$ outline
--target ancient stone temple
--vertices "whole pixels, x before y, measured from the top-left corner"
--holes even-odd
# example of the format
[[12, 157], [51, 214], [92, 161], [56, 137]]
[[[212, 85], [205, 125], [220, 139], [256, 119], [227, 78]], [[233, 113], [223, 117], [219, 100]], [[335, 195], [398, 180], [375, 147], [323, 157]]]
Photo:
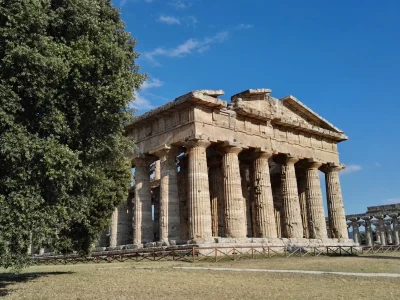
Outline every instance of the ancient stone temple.
[[[230, 103], [220, 99], [224, 92], [220, 90], [201, 90], [188, 93], [164, 105], [137, 117], [126, 129], [135, 142], [136, 150], [132, 160], [135, 176], [132, 221], [132, 243], [138, 247], [153, 245], [198, 244], [242, 244], [255, 243], [269, 245], [354, 245], [353, 241], [349, 239], [339, 177], [339, 171], [345, 167], [340, 163], [337, 144], [348, 138], [342, 131], [321, 117], [293, 96], [289, 96], [279, 99], [272, 97], [270, 89], [256, 89], [242, 92], [231, 97]], [[329, 225], [327, 230], [319, 170], [325, 175]], [[112, 237], [113, 246], [117, 238]], [[114, 228], [120, 222], [114, 221]]]

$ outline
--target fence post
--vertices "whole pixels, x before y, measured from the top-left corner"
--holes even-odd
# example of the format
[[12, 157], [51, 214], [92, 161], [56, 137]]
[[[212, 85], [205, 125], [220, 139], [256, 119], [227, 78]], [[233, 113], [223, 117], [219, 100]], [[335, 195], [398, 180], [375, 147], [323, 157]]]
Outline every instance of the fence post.
[[217, 262], [217, 247], [214, 248], [215, 256], [215, 262]]
[[192, 249], [192, 253], [193, 263], [195, 262], [195, 254], [194, 250], [195, 252], [195, 248], [193, 245]]
[[284, 246], [284, 257], [287, 257], [287, 248], [288, 247]]
[[253, 246], [251, 247], [252, 259], [254, 259], [254, 247]]

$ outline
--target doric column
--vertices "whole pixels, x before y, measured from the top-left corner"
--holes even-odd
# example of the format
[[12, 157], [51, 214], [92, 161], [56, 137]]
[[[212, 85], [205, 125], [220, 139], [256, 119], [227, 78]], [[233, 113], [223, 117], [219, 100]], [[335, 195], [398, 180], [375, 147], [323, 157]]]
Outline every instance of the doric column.
[[279, 208], [275, 206], [274, 209], [275, 220], [277, 231], [277, 237], [280, 238], [282, 237], [281, 226], [281, 212], [280, 208]]
[[156, 160], [155, 162], [154, 169], [155, 173], [154, 171], [154, 180], [160, 180], [161, 176], [161, 164], [160, 160]]
[[246, 236], [247, 230], [245, 221], [243, 199], [241, 184], [239, 164], [238, 154], [242, 151], [242, 147], [230, 146], [226, 146], [219, 149], [223, 154], [222, 161], [222, 171], [224, 176], [223, 187], [225, 203], [225, 236], [232, 238], [245, 238]]
[[241, 161], [240, 164], [240, 173], [242, 186], [242, 190], [244, 205], [243, 203], [244, 209], [244, 213], [247, 231], [247, 235], [248, 237], [252, 237], [253, 236], [252, 227], [252, 216], [251, 212], [252, 208], [251, 205], [251, 201], [250, 190], [252, 186], [249, 179], [250, 175], [250, 167], [248, 163], [246, 162]]
[[360, 243], [360, 236], [359, 227], [359, 223], [357, 222], [358, 218], [350, 218], [351, 224], [353, 231], [353, 239], [355, 243]]
[[[280, 238], [285, 237], [283, 236], [282, 227], [282, 222], [283, 224], [282, 217], [283, 213], [282, 212], [282, 196], [281, 179], [280, 170], [279, 173], [271, 174], [271, 180], [272, 190], [274, 205], [274, 209], [277, 231], [277, 237]], [[279, 166], [279, 171], [280, 169], [280, 164], [275, 166]]]
[[116, 247], [117, 245], [118, 226], [118, 208], [119, 207], [115, 208], [112, 214], [111, 220], [110, 237], [110, 247]]
[[208, 161], [209, 171], [209, 178], [210, 200], [211, 209], [212, 227], [212, 236], [224, 236], [224, 209], [223, 188], [222, 190], [223, 182], [221, 166], [221, 158], [216, 156], [211, 156]]
[[399, 225], [398, 214], [390, 214], [390, 216], [392, 219], [393, 229], [393, 233], [394, 245], [398, 245], [400, 244], [399, 233], [400, 227]]
[[330, 233], [332, 238], [341, 239], [348, 239], [348, 236], [346, 226], [346, 220], [344, 207], [340, 183], [339, 176], [339, 171], [344, 168], [344, 165], [339, 165], [330, 163], [325, 165], [324, 165], [322, 170], [325, 174], [326, 191], [327, 195], [328, 213]]
[[180, 239], [180, 224], [179, 203], [179, 199], [177, 179], [177, 168], [176, 157], [178, 153], [178, 148], [171, 146], [165, 146], [162, 148], [154, 151], [151, 153], [157, 155], [160, 159], [160, 237], [160, 241], [167, 245], [172, 241], [175, 242]]
[[[382, 245], [386, 245], [386, 230], [384, 222], [385, 221], [384, 218], [386, 216], [382, 215], [377, 215], [379, 216], [375, 216], [377, 220], [377, 229], [378, 229], [379, 229], [379, 234], [380, 238], [379, 238], [381, 246]], [[377, 235], [378, 234], [378, 230], [377, 231]]]
[[135, 245], [139, 245], [154, 241], [153, 240], [153, 223], [152, 216], [151, 195], [150, 170], [149, 166], [151, 162], [148, 158], [134, 158], [135, 170], [135, 195], [133, 220], [133, 242]]
[[272, 190], [270, 176], [268, 159], [272, 156], [272, 154], [260, 152], [255, 154], [255, 157], [253, 165], [254, 175], [254, 197], [256, 217], [256, 237], [262, 237], [277, 238], [277, 230], [274, 209]]
[[193, 241], [208, 239], [212, 238], [211, 219], [211, 210], [209, 188], [208, 170], [207, 165], [206, 149], [211, 143], [205, 140], [193, 140], [186, 143], [185, 146], [187, 148], [188, 158], [188, 179], [189, 201], [189, 238]]
[[364, 224], [365, 228], [366, 244], [368, 246], [372, 246], [373, 244], [373, 238], [372, 233], [371, 220], [370, 222], [371, 217], [367, 216], [366, 217], [362, 217], [365, 223]]
[[179, 196], [179, 201], [180, 223], [180, 235], [182, 240], [189, 240], [189, 227], [188, 204], [188, 157], [185, 153], [185, 155], [179, 157], [179, 167], [178, 180], [179, 188], [178, 192]]
[[154, 223], [153, 221], [154, 227], [154, 231], [153, 229], [154, 235], [154, 239], [155, 241], [159, 241], [160, 239], [160, 185], [152, 190], [154, 207]]
[[302, 219], [303, 235], [304, 238], [310, 238], [309, 221], [309, 213], [307, 207], [306, 186], [306, 170], [303, 165], [298, 166], [296, 163], [295, 167], [297, 182], [300, 207], [301, 219]]
[[280, 155], [273, 158], [277, 161], [276, 162], [281, 164], [282, 197], [283, 199], [283, 222], [284, 226], [283, 230], [287, 238], [303, 238], [303, 231], [299, 200], [298, 193], [297, 182], [294, 165], [299, 159], [286, 155]]
[[387, 239], [387, 244], [389, 245], [393, 244], [393, 238], [392, 233], [391, 222], [390, 220], [386, 220], [385, 222], [385, 226]]
[[327, 239], [327, 232], [325, 215], [322, 194], [318, 169], [321, 165], [321, 163], [312, 160], [308, 160], [306, 166], [306, 186], [305, 190], [307, 206], [310, 238], [319, 239]]
[[378, 220], [376, 220], [375, 222], [374, 220], [375, 230], [376, 238], [375, 242], [378, 244], [381, 244], [381, 237], [380, 228]]

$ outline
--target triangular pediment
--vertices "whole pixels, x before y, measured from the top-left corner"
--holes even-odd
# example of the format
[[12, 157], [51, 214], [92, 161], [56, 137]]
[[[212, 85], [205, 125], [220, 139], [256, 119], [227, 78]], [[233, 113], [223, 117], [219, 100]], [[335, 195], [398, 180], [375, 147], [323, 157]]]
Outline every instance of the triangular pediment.
[[255, 89], [248, 90], [232, 96], [231, 101], [232, 109], [236, 111], [238, 115], [246, 116], [246, 117], [269, 121], [273, 124], [286, 127], [296, 128], [301, 131], [312, 132], [324, 136], [333, 138], [339, 141], [347, 139], [342, 130], [336, 127], [313, 111], [304, 104], [294, 97], [290, 95], [280, 99], [275, 98], [270, 95], [271, 90], [267, 89]]
[[280, 99], [280, 101], [282, 104], [282, 114], [289, 116], [294, 119], [301, 120], [306, 122], [313, 126], [315, 126], [334, 132], [339, 133], [343, 133], [343, 131], [336, 127], [332, 124], [309, 108], [304, 104], [293, 96], [290, 95]]

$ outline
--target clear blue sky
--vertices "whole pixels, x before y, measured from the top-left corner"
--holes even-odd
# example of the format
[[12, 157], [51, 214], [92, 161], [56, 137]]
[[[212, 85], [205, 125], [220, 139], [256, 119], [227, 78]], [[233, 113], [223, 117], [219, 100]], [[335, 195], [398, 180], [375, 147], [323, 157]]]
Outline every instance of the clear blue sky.
[[142, 72], [148, 73], [150, 77], [137, 97], [140, 113], [169, 101], [191, 90], [204, 89], [223, 89], [226, 94], [221, 99], [229, 100], [231, 95], [249, 88], [272, 88], [272, 95], [279, 98], [291, 94], [345, 132], [350, 138], [339, 145], [341, 162], [349, 166], [341, 176], [346, 213], [364, 212], [368, 206], [400, 202], [400, 162], [398, 153], [400, 148], [399, 102], [400, 72], [400, 1], [347, 0], [325, 1], [317, 0], [297, 1], [237, 0], [114, 0], [114, 4], [119, 7], [127, 28], [138, 41], [137, 50], [142, 54], [138, 62]]

